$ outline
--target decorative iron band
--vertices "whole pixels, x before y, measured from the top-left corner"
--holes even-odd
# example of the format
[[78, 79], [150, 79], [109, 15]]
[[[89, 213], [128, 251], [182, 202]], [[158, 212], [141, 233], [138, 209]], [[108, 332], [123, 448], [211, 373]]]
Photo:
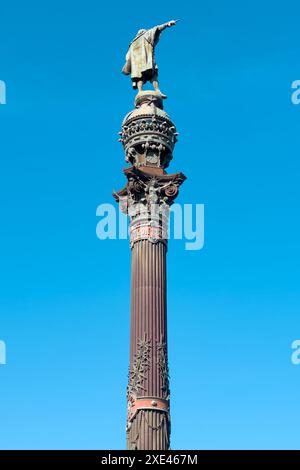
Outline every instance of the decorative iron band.
[[153, 243], [162, 242], [166, 243], [167, 239], [167, 235], [166, 230], [164, 230], [162, 226], [158, 225], [152, 225], [151, 222], [144, 222], [144, 223], [132, 225], [130, 228], [130, 246], [132, 247], [137, 241], [146, 239]]
[[144, 397], [134, 398], [132, 396], [128, 403], [128, 421], [132, 421], [136, 414], [140, 410], [147, 410], [160, 411], [165, 413], [169, 413], [169, 401], [161, 398], [153, 397]]

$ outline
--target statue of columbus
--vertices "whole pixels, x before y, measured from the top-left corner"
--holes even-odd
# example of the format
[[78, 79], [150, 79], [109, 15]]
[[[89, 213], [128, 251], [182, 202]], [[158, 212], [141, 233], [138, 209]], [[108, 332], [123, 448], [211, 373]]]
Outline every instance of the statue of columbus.
[[125, 75], [131, 75], [132, 83], [133, 88], [142, 91], [143, 86], [147, 81], [151, 82], [155, 90], [160, 93], [158, 82], [158, 68], [155, 59], [155, 47], [159, 41], [160, 35], [163, 30], [176, 24], [177, 21], [172, 20], [164, 24], [159, 25], [147, 30], [145, 29], [140, 29], [135, 37], [130, 44], [126, 56], [126, 62], [122, 70]]

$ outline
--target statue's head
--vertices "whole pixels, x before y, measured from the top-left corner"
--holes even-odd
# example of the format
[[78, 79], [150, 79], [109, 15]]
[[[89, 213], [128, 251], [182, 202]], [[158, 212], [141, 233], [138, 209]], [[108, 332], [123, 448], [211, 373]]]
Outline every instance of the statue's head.
[[140, 29], [140, 31], [139, 29], [137, 35], [140, 35], [146, 32], [148, 30], [144, 29]]

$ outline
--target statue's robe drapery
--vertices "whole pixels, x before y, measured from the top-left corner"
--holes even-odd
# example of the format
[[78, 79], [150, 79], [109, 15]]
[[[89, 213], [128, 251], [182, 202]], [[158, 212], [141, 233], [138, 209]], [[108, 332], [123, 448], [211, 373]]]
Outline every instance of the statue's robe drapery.
[[159, 39], [160, 31], [159, 27], [156, 26], [139, 35], [131, 42], [126, 57], [126, 62], [122, 70], [124, 74], [128, 75], [130, 74], [133, 81], [138, 80], [150, 80], [158, 70], [156, 63], [155, 64], [154, 48]]

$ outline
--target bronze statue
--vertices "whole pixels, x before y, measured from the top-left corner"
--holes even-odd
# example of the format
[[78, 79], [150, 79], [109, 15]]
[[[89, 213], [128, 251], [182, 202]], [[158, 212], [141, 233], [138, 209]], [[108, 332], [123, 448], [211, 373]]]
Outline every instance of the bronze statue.
[[155, 47], [159, 40], [161, 32], [165, 29], [174, 25], [175, 25], [178, 20], [172, 20], [164, 24], [156, 26], [148, 30], [144, 29], [139, 30], [136, 36], [130, 44], [126, 57], [126, 62], [122, 70], [125, 75], [131, 75], [133, 89], [137, 89], [141, 92], [144, 84], [148, 81], [151, 82], [156, 92], [160, 93], [158, 82], [158, 68], [155, 59]]

